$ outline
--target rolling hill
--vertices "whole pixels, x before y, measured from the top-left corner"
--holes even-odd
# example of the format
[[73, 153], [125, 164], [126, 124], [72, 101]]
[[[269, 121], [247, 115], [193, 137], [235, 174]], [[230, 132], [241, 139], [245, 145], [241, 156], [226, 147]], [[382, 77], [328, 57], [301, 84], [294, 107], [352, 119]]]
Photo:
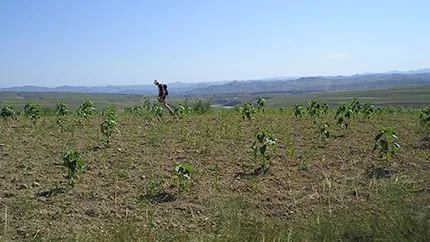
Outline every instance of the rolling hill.
[[[223, 82], [199, 83], [168, 83], [169, 92], [171, 96], [201, 96], [227, 94], [297, 94], [317, 92], [340, 91], [389, 88], [404, 86], [415, 86], [430, 85], [430, 70], [424, 69], [423, 71], [398, 72], [380, 73], [360, 74], [349, 76], [320, 76], [293, 78], [279, 78], [254, 80]], [[0, 88], [0, 91], [25, 92], [67, 92], [90, 93], [128, 94], [151, 95], [156, 95], [157, 89], [152, 85], [131, 85], [129, 86], [110, 86], [96, 87], [74, 86], [63, 86], [52, 88], [32, 86], [28, 86], [5, 88]]]

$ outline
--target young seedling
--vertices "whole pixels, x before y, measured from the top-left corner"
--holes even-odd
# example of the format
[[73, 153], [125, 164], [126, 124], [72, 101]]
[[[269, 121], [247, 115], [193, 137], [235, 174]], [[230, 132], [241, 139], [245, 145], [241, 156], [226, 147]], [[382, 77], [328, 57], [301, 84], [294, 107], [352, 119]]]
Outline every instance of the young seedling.
[[56, 107], [57, 124], [59, 125], [62, 131], [64, 131], [64, 126], [67, 120], [67, 115], [69, 114], [69, 110], [68, 106], [61, 102], [57, 102]]
[[116, 120], [116, 117], [117, 109], [115, 105], [109, 105], [105, 107], [102, 111], [102, 117], [105, 119], [112, 119]]
[[294, 116], [297, 118], [303, 117], [304, 111], [304, 107], [301, 105], [297, 104], [294, 106], [293, 113], [294, 111]]
[[78, 110], [77, 109], [77, 113], [79, 117], [88, 118], [96, 113], [97, 110], [94, 104], [91, 100], [85, 100], [80, 106]]
[[401, 106], [397, 108], [397, 112], [400, 113], [406, 113], [407, 111], [407, 109], [405, 107]]
[[421, 111], [420, 110], [420, 115], [419, 120], [420, 118], [420, 124], [421, 128], [427, 137], [430, 138], [430, 106], [425, 108]]
[[310, 117], [314, 119], [314, 123], [315, 125], [316, 121], [315, 119], [318, 118], [323, 115], [327, 114], [328, 110], [328, 106], [327, 103], [320, 104], [322, 103], [316, 98], [312, 98], [308, 103], [307, 106], [307, 112]]
[[192, 172], [193, 174], [193, 169], [189, 163], [185, 162], [183, 163], [176, 163], [173, 172], [173, 179], [172, 184], [173, 186], [178, 188], [178, 192], [181, 193], [184, 191], [189, 191], [190, 186], [192, 182], [191, 178]]
[[111, 119], [106, 119], [102, 122], [101, 127], [101, 131], [102, 133], [106, 138], [107, 145], [109, 146], [111, 141], [111, 137], [114, 131], [118, 131], [117, 127], [117, 123], [115, 120]]
[[69, 185], [73, 187], [74, 187], [76, 180], [76, 173], [78, 172], [82, 172], [83, 170], [83, 161], [80, 153], [72, 150], [69, 151], [63, 155], [63, 164], [62, 162], [63, 167], [67, 170], [67, 175], [66, 177], [69, 181]]
[[4, 120], [5, 118], [5, 120], [10, 118], [16, 120], [17, 118], [17, 113], [12, 107], [6, 106], [4, 107], [0, 110], [0, 115]]
[[176, 111], [175, 109], [175, 115], [179, 118], [181, 119], [182, 118], [187, 115], [191, 114], [192, 110], [191, 112], [191, 107], [187, 107], [187, 108], [181, 104], [180, 103], [178, 107]]
[[386, 108], [386, 113], [391, 114], [396, 114], [396, 110], [397, 111], [395, 107], [391, 106], [390, 106]]
[[130, 107], [126, 107], [124, 110], [124, 113], [128, 115], [139, 116], [143, 116], [145, 112], [143, 105], [139, 104], [134, 104], [134, 105]]
[[152, 107], [151, 109], [151, 113], [156, 117], [158, 121], [162, 121], [161, 120], [165, 111], [162, 105], [158, 103], [155, 103]]
[[377, 135], [375, 136], [374, 141], [374, 147], [372, 151], [372, 154], [375, 150], [379, 150], [379, 154], [383, 157], [384, 157], [386, 161], [390, 161], [391, 157], [396, 155], [400, 148], [397, 135], [395, 130], [391, 128], [387, 127], [382, 127], [379, 131]]
[[328, 114], [329, 108], [328, 104], [326, 103], [322, 103], [320, 109], [321, 114], [326, 115]]
[[336, 122], [340, 129], [342, 129], [344, 126], [346, 130], [347, 129], [348, 129], [351, 117], [352, 117], [353, 113], [352, 109], [345, 104], [347, 103], [342, 102], [341, 104], [340, 102], [338, 109], [336, 110], [335, 119], [337, 120]]
[[371, 115], [376, 112], [376, 109], [374, 105], [369, 103], [366, 103], [364, 106], [363, 110], [363, 114], [368, 118], [370, 118]]
[[259, 99], [258, 97], [256, 108], [257, 106], [257, 111], [260, 112], [264, 112], [264, 110], [266, 106], [266, 104], [267, 104], [265, 99], [261, 97]]
[[361, 112], [363, 108], [358, 98], [354, 97], [354, 98], [351, 104], [351, 109], [353, 113], [353, 114], [357, 115], [356, 114], [362, 113]]
[[255, 114], [255, 110], [253, 106], [248, 102], [244, 104], [242, 111], [242, 116], [244, 120], [247, 119], [247, 120], [251, 120], [253, 114]]
[[149, 98], [147, 97], [145, 97], [145, 100], [143, 106], [146, 110], [147, 111], [151, 111], [151, 110], [153, 106]]
[[317, 128], [317, 132], [318, 136], [324, 143], [328, 141], [327, 140], [331, 135], [330, 127], [328, 122], [321, 122], [319, 126]]
[[132, 110], [133, 111], [131, 111], [133, 115], [138, 116], [142, 116], [144, 113], [144, 108], [143, 106], [139, 104], [135, 104], [134, 106], [133, 104]]
[[65, 104], [61, 102], [57, 102], [56, 107], [56, 115], [59, 116], [65, 116], [69, 114], [69, 107]]
[[115, 131], [120, 132], [117, 128], [117, 124], [116, 117], [117, 119], [116, 112], [116, 107], [113, 105], [109, 105], [103, 110], [102, 115], [104, 119], [104, 120], [101, 125], [101, 130], [102, 134], [106, 137], [107, 144], [109, 147], [110, 143], [112, 134]]
[[242, 106], [239, 104], [235, 106], [234, 105], [233, 111], [236, 112], [241, 113], [242, 115], [243, 110]]
[[267, 152], [270, 148], [275, 148], [276, 143], [275, 138], [271, 132], [265, 129], [261, 130], [259, 130], [255, 135], [255, 139], [252, 145], [252, 149], [254, 150], [254, 156], [256, 157], [261, 156], [262, 160], [262, 168], [264, 172], [268, 171], [270, 165], [269, 162], [270, 157], [269, 156]]
[[39, 105], [30, 103], [28, 104], [26, 104], [24, 108], [24, 112], [25, 116], [30, 117], [31, 121], [32, 119], [33, 124], [36, 123], [36, 122], [40, 117], [41, 110]]

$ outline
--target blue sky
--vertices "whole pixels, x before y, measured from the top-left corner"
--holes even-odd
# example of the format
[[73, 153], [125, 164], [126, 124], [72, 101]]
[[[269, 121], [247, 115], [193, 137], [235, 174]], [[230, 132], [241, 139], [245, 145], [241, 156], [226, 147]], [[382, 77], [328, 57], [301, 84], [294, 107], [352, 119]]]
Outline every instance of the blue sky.
[[232, 80], [242, 80], [280, 76], [345, 75], [359, 73], [430, 68], [430, 1], [365, 1], [315, 1], [225, 0], [165, 1], [51, 0], [0, 0], [0, 87], [27, 85], [49, 86], [70, 85], [98, 86], [103, 85], [149, 84], [156, 78], [166, 82], [190, 82]]

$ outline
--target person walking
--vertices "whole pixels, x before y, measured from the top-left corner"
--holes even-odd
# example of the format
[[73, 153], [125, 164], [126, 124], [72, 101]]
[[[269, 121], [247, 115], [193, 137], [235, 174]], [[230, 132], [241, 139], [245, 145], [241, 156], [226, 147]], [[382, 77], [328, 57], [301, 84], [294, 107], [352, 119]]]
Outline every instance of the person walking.
[[154, 84], [158, 87], [158, 102], [168, 109], [171, 114], [173, 114], [173, 112], [169, 105], [165, 102], [167, 95], [168, 97], [167, 85], [163, 84], [157, 80], [154, 80]]

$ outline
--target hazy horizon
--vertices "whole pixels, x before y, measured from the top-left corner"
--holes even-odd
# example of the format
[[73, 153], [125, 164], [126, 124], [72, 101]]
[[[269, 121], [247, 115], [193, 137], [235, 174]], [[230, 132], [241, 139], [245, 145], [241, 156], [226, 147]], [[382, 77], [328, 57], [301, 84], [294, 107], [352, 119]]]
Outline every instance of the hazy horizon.
[[430, 20], [427, 13], [430, 6], [429, 1], [358, 1], [353, 3], [341, 1], [239, 1], [167, 1], [163, 2], [135, 1], [59, 1], [49, 0], [43, 1], [5, 0], [0, 2], [0, 44], [2, 51], [0, 58], [0, 88], [26, 85], [50, 87], [64, 86], [150, 85], [155, 78], [168, 83], [179, 82], [186, 83], [260, 79], [282, 76], [328, 76], [415, 70], [430, 67], [428, 43], [430, 39]]
[[[194, 82], [168, 81], [164, 81], [162, 82], [168, 84], [177, 83], [187, 84], [204, 83], [219, 83], [223, 82], [242, 81], [263, 80], [286, 79], [294, 79], [310, 77], [319, 77], [342, 76], [364, 75], [371, 74], [384, 74], [392, 72], [396, 72], [405, 73], [412, 71], [426, 70], [425, 74], [426, 73], [430, 73], [430, 68], [417, 68], [419, 69], [405, 70], [392, 70], [384, 72], [372, 72], [358, 73], [346, 75], [324, 75], [302, 76], [298, 76], [296, 77], [288, 76], [266, 77], [249, 79], [237, 80], [232, 79], [230, 80], [208, 81], [204, 82], [203, 81], [199, 82], [199, 81]], [[128, 84], [106, 84], [94, 85], [88, 84], [90, 85], [69, 85], [69, 84], [49, 86], [45, 85], [46, 86], [40, 85], [32, 85], [30, 84], [22, 85], [0, 86], [0, 88], [9, 88], [29, 86], [40, 87], [52, 88], [56, 88], [65, 86], [76, 87], [90, 87], [88, 88], [97, 87], [120, 86], [140, 86], [144, 85], [153, 86], [153, 80], [148, 81], [146, 80], [145, 82], [133, 84], [134, 83]]]

